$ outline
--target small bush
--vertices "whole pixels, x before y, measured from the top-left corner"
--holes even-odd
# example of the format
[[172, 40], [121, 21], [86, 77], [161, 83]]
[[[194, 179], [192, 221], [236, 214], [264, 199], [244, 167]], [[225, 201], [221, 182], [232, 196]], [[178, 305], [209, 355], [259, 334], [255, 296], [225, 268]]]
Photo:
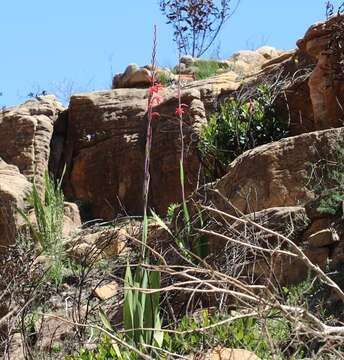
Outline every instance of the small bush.
[[334, 216], [339, 215], [342, 210], [341, 205], [344, 200], [344, 143], [340, 142], [337, 147], [333, 159], [322, 159], [314, 164], [309, 164], [309, 180], [307, 186], [312, 190], [321, 198], [319, 206], [317, 209], [320, 213]]
[[33, 237], [41, 246], [44, 253], [52, 258], [52, 262], [49, 273], [53, 279], [58, 283], [61, 281], [63, 265], [62, 266], [63, 254], [62, 234], [64, 213], [64, 197], [60, 181], [56, 183], [50, 178], [47, 171], [44, 176], [44, 193], [41, 197], [36, 184], [34, 181], [28, 200], [32, 208], [33, 208], [36, 220], [36, 224], [32, 223], [27, 215], [23, 211], [18, 210], [30, 228]]
[[207, 125], [203, 127], [200, 138], [199, 147], [200, 152], [203, 159], [210, 169], [213, 176], [218, 177], [224, 175], [227, 167], [234, 159], [245, 151], [266, 143], [281, 139], [287, 135], [288, 131], [288, 124], [283, 120], [278, 117], [274, 104], [274, 98], [268, 85], [265, 84], [258, 86], [256, 95], [250, 101], [244, 101], [240, 99], [232, 99], [221, 106], [219, 111], [211, 116]]
[[218, 74], [219, 70], [224, 70], [229, 68], [229, 64], [228, 66], [224, 63], [214, 60], [200, 60], [195, 62], [196, 71], [195, 72], [195, 79], [197, 80], [201, 80], [206, 79], [217, 74]]

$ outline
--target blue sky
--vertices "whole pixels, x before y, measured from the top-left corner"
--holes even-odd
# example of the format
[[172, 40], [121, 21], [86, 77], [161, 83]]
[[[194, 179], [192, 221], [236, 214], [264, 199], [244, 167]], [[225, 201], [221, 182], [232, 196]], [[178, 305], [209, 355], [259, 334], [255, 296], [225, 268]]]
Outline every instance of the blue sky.
[[[0, 90], [4, 95], [0, 98], [0, 105], [13, 105], [24, 101], [28, 93], [51, 89], [62, 92], [67, 88], [71, 88], [75, 91], [100, 90], [109, 88], [111, 83], [111, 73], [122, 72], [128, 63], [136, 63], [142, 65], [149, 63], [151, 48], [153, 23], [158, 25], [158, 63], [163, 66], [173, 66], [176, 62], [176, 50], [173, 42], [171, 29], [159, 11], [158, 0], [5, 0], [1, 0], [0, 7], [1, 19], [0, 23], [1, 45]], [[239, 9], [223, 30], [218, 40], [221, 58], [226, 58], [238, 50], [256, 47], [267, 44], [282, 49], [294, 48], [296, 40], [302, 36], [311, 24], [324, 18], [324, 0], [242, 0]]]

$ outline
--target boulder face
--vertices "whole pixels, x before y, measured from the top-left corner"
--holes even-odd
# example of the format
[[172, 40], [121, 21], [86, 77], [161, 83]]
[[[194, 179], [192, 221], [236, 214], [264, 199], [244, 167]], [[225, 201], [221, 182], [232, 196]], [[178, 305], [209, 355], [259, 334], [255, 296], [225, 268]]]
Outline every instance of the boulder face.
[[25, 206], [25, 198], [31, 188], [31, 185], [25, 177], [21, 174], [16, 166], [6, 164], [0, 157], [0, 253], [4, 252], [7, 246], [15, 244], [17, 234], [17, 230], [22, 219], [21, 218], [16, 208], [18, 208], [23, 210]]
[[3, 110], [0, 114], [0, 131], [1, 135], [0, 148], [0, 156], [9, 164], [16, 165], [22, 174], [30, 181], [35, 177], [39, 189], [42, 184], [44, 171], [47, 170], [50, 152], [50, 143], [53, 132], [53, 125], [63, 108], [61, 104], [57, 102], [54, 96], [42, 96], [31, 99], [20, 105], [15, 107]]
[[[65, 178], [67, 197], [91, 205], [91, 216], [110, 219], [119, 213], [141, 214], [143, 206], [142, 196], [145, 152], [147, 100], [148, 91], [139, 89], [118, 89], [118, 90], [89, 94], [75, 95], [71, 98], [68, 121], [66, 146], [64, 151], [65, 156], [61, 161], [67, 163], [69, 169]], [[162, 91], [163, 102], [153, 109], [161, 115], [153, 120], [153, 140], [151, 158], [151, 179], [150, 206], [163, 214], [170, 204], [181, 201], [179, 168], [180, 148], [179, 122], [175, 112], [178, 102], [174, 91]], [[189, 194], [195, 187], [200, 166], [196, 148], [199, 125], [206, 121], [204, 107], [200, 99], [200, 91], [190, 90], [183, 93], [182, 102], [187, 105], [184, 120], [185, 160], [185, 173], [186, 193]]]
[[293, 206], [313, 198], [315, 194], [306, 186], [308, 173], [307, 166], [334, 153], [339, 141], [344, 136], [344, 128], [338, 128], [308, 133], [280, 140], [280, 141], [261, 146], [246, 152], [240, 156], [230, 165], [228, 173], [216, 183], [215, 188], [224, 197], [216, 196], [214, 200], [219, 207], [230, 211], [234, 211], [223, 198], [227, 198], [235, 207], [245, 213], [249, 213], [274, 207]]
[[301, 51], [315, 59], [316, 65], [309, 78], [308, 84], [314, 115], [314, 123], [315, 129], [325, 129], [331, 127], [335, 127], [342, 126], [343, 115], [344, 87], [343, 77], [339, 74], [343, 71], [337, 67], [341, 65], [343, 55], [342, 50], [336, 48], [336, 38], [343, 27], [344, 23], [344, 15], [333, 17], [327, 21], [315, 24], [307, 31], [303, 39], [299, 40], [297, 44]]

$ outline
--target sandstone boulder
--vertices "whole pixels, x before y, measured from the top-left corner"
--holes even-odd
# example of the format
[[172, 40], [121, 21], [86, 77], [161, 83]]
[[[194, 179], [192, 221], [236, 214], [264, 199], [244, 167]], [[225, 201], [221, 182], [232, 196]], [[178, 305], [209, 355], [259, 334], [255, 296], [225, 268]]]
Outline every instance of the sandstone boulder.
[[[69, 198], [90, 205], [91, 217], [96, 218], [112, 219], [117, 213], [142, 214], [142, 195], [144, 168], [146, 129], [147, 91], [139, 89], [119, 89], [111, 91], [76, 95], [72, 96], [69, 111], [67, 143], [65, 149], [65, 157], [61, 163], [67, 163], [68, 170], [65, 177], [65, 190]], [[151, 183], [150, 206], [163, 214], [170, 204], [181, 201], [179, 168], [180, 148], [179, 123], [175, 113], [178, 102], [175, 90], [165, 90], [162, 94], [164, 101], [153, 109], [161, 115], [153, 121], [153, 140], [151, 158]], [[190, 89], [182, 94], [182, 103], [187, 105], [184, 120], [185, 158], [185, 183], [186, 193], [189, 194], [195, 187], [200, 166], [197, 150], [197, 138], [200, 125], [206, 121], [204, 108], [199, 89]]]
[[[339, 128], [303, 134], [298, 136], [283, 139], [279, 141], [261, 146], [246, 152], [240, 156], [229, 166], [228, 173], [216, 183], [215, 188], [222, 196], [214, 195], [214, 201], [218, 207], [233, 212], [233, 206], [245, 213], [262, 210], [273, 207], [288, 206], [294, 206], [301, 202], [314, 198], [314, 193], [310, 187], [306, 186], [309, 174], [309, 165], [321, 159], [327, 158], [329, 154], [333, 154], [339, 141], [344, 136], [344, 128]], [[227, 198], [231, 205], [223, 199]]]
[[93, 294], [101, 300], [104, 301], [109, 299], [115, 296], [118, 292], [119, 286], [117, 282], [115, 281], [113, 281], [105, 285], [97, 287], [94, 289]]
[[260, 360], [260, 358], [253, 353], [247, 350], [241, 349], [218, 348], [217, 348], [212, 350], [211, 350], [205, 355], [204, 360]]
[[326, 21], [318, 23], [310, 27], [303, 39], [299, 40], [297, 44], [301, 51], [313, 57], [316, 61], [316, 66], [310, 76], [308, 83], [312, 105], [314, 113], [314, 121], [316, 129], [324, 129], [334, 127], [342, 126], [342, 119], [343, 111], [342, 106], [344, 98], [343, 93], [344, 85], [343, 78], [340, 76], [338, 68], [340, 60], [331, 50], [335, 44], [337, 34], [343, 26], [344, 22], [344, 15], [333, 17]]
[[40, 96], [29, 100], [22, 104], [15, 107], [3, 110], [0, 114], [0, 131], [1, 135], [0, 148], [0, 155], [8, 164], [12, 164], [17, 166], [22, 174], [31, 182], [35, 176], [38, 187], [41, 188], [44, 171], [48, 169], [48, 164], [50, 152], [50, 143], [53, 132], [53, 125], [59, 115], [63, 110], [62, 105], [56, 101], [55, 96]]
[[[249, 264], [246, 270], [250, 276], [254, 275], [256, 279], [263, 283], [285, 286], [298, 283], [306, 279], [310, 273], [308, 268], [303, 261], [295, 257], [291, 257], [279, 254], [274, 254], [269, 261], [263, 260], [259, 260]], [[325, 247], [321, 248], [312, 248], [304, 249], [305, 254], [313, 264], [318, 265], [321, 269], [325, 269], [330, 255], [328, 248]]]
[[21, 174], [16, 166], [6, 164], [0, 157], [0, 253], [4, 251], [6, 247], [15, 243], [19, 227], [22, 222], [22, 219], [17, 210], [18, 208], [24, 211], [25, 205], [25, 198], [31, 189], [31, 185], [25, 177]]
[[133, 238], [139, 238], [141, 229], [139, 224], [135, 222], [128, 222], [122, 226], [111, 228], [96, 228], [90, 232], [86, 230], [75, 237], [66, 243], [67, 253], [68, 255], [77, 261], [82, 262], [87, 262], [95, 260], [93, 259], [110, 258], [116, 257], [124, 253], [127, 248], [127, 243]]
[[[253, 222], [277, 233], [286, 236], [291, 239], [296, 243], [302, 243], [302, 235], [308, 225], [308, 221], [303, 207], [299, 206], [292, 206], [288, 207], [277, 207], [263, 210], [253, 213], [244, 216], [241, 220], [249, 220]], [[220, 234], [225, 234], [231, 238], [244, 243], [248, 243], [258, 245], [264, 248], [275, 248], [278, 240], [276, 236], [262, 230], [250, 223], [244, 223], [238, 220], [232, 223], [227, 222], [223, 222], [219, 219], [209, 228]], [[207, 236], [209, 248], [212, 252], [217, 254], [230, 245], [225, 243], [224, 239], [217, 236]], [[238, 248], [238, 244], [233, 243], [234, 247]], [[248, 248], [243, 247], [245, 251]]]
[[[125, 88], [148, 88], [151, 84], [152, 75], [151, 66], [140, 67], [135, 64], [129, 64], [124, 72], [125, 73], [120, 73], [114, 76], [112, 84], [112, 89]], [[169, 79], [172, 81], [175, 77], [169, 69], [165, 68], [156, 68], [156, 79], [158, 82], [162, 76], [165, 79]]]

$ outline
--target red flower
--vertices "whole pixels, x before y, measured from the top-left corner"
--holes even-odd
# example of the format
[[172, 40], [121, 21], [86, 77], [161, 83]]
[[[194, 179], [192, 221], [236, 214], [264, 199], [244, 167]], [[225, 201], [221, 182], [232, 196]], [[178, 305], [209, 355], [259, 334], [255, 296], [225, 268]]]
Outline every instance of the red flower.
[[162, 88], [162, 85], [159, 83], [157, 83], [153, 85], [148, 89], [150, 90], [148, 90], [150, 94], [158, 93]]
[[184, 114], [185, 113], [184, 108], [188, 107], [187, 105], [182, 103], [181, 105], [177, 107], [175, 112], [176, 114], [176, 115], [180, 116]]
[[151, 108], [161, 103], [163, 99], [161, 96], [157, 95], [155, 96], [153, 96], [150, 100], [149, 98], [148, 106]]
[[155, 117], [159, 117], [160, 115], [160, 113], [156, 112], [152, 112], [151, 115], [152, 119]]

